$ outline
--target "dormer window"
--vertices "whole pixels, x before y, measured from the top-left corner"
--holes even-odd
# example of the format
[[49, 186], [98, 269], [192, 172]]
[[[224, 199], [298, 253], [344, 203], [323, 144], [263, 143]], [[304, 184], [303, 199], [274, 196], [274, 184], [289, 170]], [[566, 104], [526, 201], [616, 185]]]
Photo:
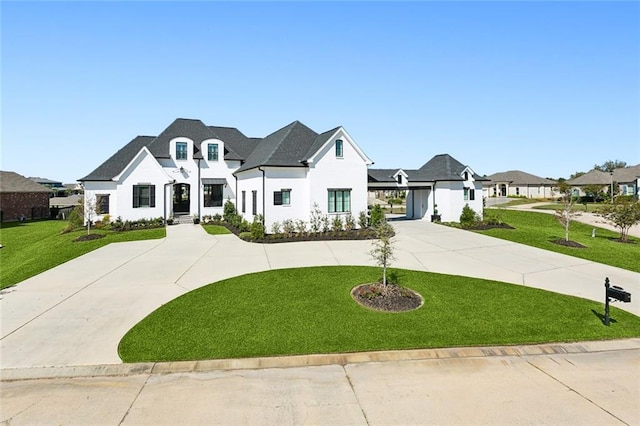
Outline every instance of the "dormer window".
[[468, 179], [468, 172], [465, 171], [464, 174], [464, 180], [467, 181]]
[[339, 139], [335, 141], [335, 154], [337, 158], [342, 158], [343, 156], [343, 141]]
[[402, 175], [400, 174], [398, 174], [397, 178], [397, 182], [398, 184], [402, 184]]
[[211, 161], [218, 161], [218, 144], [208, 144], [208, 160]]
[[176, 145], [176, 160], [187, 160], [188, 157], [187, 152], [187, 143], [185, 142], [177, 142]]

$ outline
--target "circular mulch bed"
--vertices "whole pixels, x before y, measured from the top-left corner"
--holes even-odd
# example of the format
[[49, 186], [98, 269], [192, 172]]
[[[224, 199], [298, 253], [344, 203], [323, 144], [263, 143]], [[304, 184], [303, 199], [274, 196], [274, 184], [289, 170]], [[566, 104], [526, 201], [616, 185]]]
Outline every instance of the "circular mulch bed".
[[74, 242], [78, 242], [95, 240], [98, 239], [103, 238], [106, 236], [103, 234], [91, 234], [85, 235], [87, 234], [83, 235], [82, 235], [72, 241]]
[[358, 303], [366, 307], [376, 310], [387, 312], [404, 312], [417, 309], [422, 306], [424, 301], [421, 295], [414, 291], [397, 285], [388, 283], [386, 287], [380, 283], [360, 284], [353, 288], [351, 292], [352, 298]]
[[608, 239], [611, 241], [622, 243], [625, 244], [637, 244], [636, 241], [632, 240], [628, 240], [624, 241], [622, 240], [618, 237], [612, 237]]
[[569, 240], [569, 241], [562, 239], [557, 239], [550, 242], [553, 242], [551, 243], [568, 247], [577, 248], [587, 248], [587, 247], [577, 242]]

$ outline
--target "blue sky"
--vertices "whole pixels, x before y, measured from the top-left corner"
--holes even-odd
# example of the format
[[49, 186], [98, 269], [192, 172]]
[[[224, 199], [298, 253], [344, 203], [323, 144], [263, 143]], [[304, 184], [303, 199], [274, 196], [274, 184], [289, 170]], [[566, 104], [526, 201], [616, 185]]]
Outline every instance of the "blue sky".
[[545, 177], [567, 177], [575, 171], [587, 171], [596, 163], [617, 159], [633, 164], [640, 163], [640, 2], [234, 2], [3, 2], [1, 6], [2, 169], [69, 182], [85, 176], [137, 135], [157, 135], [176, 118], [197, 118], [209, 125], [235, 126], [248, 136], [262, 137], [298, 119], [319, 133], [342, 124], [378, 168], [418, 168], [436, 154], [448, 153], [483, 175], [517, 169]]

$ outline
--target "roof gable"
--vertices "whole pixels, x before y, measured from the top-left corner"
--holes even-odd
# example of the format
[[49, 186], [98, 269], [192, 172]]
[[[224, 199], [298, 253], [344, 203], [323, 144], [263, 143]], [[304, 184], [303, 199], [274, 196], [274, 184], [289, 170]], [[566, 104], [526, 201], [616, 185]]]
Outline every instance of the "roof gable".
[[81, 181], [109, 181], [122, 172], [125, 167], [129, 164], [140, 151], [145, 146], [156, 138], [151, 136], [138, 136], [131, 141], [112, 156], [104, 162], [88, 175], [78, 180]]

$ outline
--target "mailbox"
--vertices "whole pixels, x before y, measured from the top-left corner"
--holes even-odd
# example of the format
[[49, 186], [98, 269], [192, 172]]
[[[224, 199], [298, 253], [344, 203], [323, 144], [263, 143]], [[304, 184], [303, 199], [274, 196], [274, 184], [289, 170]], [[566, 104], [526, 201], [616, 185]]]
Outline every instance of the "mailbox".
[[627, 292], [621, 287], [613, 285], [607, 288], [606, 291], [606, 296], [610, 298], [615, 299], [622, 302], [631, 302], [631, 293]]

